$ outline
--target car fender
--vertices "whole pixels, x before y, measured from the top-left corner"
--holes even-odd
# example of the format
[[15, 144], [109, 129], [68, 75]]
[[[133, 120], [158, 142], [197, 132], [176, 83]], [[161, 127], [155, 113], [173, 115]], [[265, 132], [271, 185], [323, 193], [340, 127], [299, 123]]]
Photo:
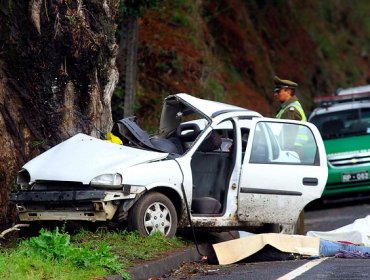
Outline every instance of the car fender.
[[170, 159], [164, 159], [166, 160], [155, 161], [138, 164], [127, 168], [122, 171], [122, 181], [123, 185], [127, 185], [144, 186], [149, 190], [155, 186], [162, 185], [174, 188], [180, 190], [181, 184], [183, 179], [182, 174], [180, 167], [174, 160]]
[[123, 173], [123, 185], [131, 186], [131, 188], [145, 187], [145, 191], [136, 196], [135, 200], [150, 191], [158, 191], [170, 197], [175, 196], [177, 197], [176, 202], [181, 201], [183, 205], [183, 197], [181, 187], [183, 179], [180, 164], [176, 163], [174, 159], [168, 159], [147, 163], [139, 164], [126, 169]]

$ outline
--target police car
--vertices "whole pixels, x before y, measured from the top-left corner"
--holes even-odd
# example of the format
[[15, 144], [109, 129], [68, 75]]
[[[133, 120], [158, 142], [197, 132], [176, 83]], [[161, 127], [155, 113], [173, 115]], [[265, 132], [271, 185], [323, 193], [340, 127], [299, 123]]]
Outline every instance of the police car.
[[[139, 126], [135, 118], [122, 119], [113, 126], [111, 142], [80, 133], [52, 148], [25, 164], [19, 172], [17, 180], [21, 190], [12, 194], [11, 199], [17, 206], [20, 222], [43, 223], [52, 221], [99, 222], [126, 226], [131, 230], [136, 230], [145, 236], [157, 231], [166, 236], [174, 236], [177, 230], [191, 227], [218, 231], [236, 229], [257, 232], [269, 231], [294, 232], [296, 222], [301, 211], [307, 204], [321, 196], [327, 179], [327, 167], [324, 145], [319, 132], [313, 123], [265, 118], [257, 112], [226, 104], [197, 98], [184, 93], [165, 97], [157, 135], [150, 135]], [[297, 130], [303, 130], [307, 136], [305, 156], [293, 148]]]
[[308, 121], [314, 123], [320, 131], [324, 142], [327, 154], [329, 176], [322, 198], [337, 198], [351, 196], [358, 194], [362, 194], [370, 190], [370, 89], [370, 85], [363, 86], [339, 90], [335, 95], [329, 96], [317, 97], [315, 100], [319, 105], [311, 114]]

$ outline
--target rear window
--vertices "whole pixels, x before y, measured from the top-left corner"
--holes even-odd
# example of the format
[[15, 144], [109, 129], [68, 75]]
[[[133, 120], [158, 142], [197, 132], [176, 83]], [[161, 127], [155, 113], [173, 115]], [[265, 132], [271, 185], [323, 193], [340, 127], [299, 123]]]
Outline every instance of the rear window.
[[355, 136], [359, 135], [370, 134], [370, 108], [361, 108], [357, 109], [351, 109], [342, 111], [316, 115], [309, 121], [316, 125], [320, 132], [323, 139], [335, 139], [345, 137]]

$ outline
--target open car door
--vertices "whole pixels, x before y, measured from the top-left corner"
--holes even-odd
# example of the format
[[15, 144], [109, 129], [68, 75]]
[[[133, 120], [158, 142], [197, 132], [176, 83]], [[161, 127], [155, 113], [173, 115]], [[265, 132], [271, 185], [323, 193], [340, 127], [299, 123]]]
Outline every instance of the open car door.
[[240, 221], [250, 221], [266, 223], [277, 223], [292, 224], [296, 222], [301, 211], [309, 202], [320, 197], [323, 191], [327, 178], [327, 165], [324, 146], [320, 135], [316, 127], [309, 123], [290, 120], [281, 120], [265, 118], [253, 119], [243, 162], [239, 184], [238, 205], [238, 216]]

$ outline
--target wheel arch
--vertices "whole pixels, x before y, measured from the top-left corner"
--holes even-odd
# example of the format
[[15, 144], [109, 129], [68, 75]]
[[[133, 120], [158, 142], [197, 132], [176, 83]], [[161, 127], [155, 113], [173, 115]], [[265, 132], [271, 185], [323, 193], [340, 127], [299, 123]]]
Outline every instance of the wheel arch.
[[183, 213], [183, 209], [182, 205], [183, 205], [182, 199], [179, 193], [175, 190], [171, 188], [163, 186], [158, 186], [149, 190], [146, 194], [150, 193], [151, 192], [157, 192], [162, 194], [168, 197], [172, 202], [176, 210], [178, 218], [180, 218], [181, 217]]

